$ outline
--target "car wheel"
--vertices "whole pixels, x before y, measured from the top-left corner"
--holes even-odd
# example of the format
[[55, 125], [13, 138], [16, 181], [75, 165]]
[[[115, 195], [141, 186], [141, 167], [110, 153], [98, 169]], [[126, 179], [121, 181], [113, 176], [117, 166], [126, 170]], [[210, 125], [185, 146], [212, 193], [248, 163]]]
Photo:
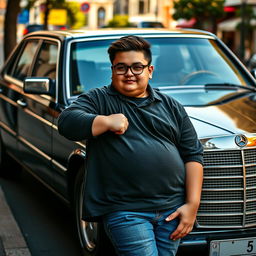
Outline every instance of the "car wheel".
[[80, 169], [76, 177], [74, 187], [74, 201], [73, 199], [74, 205], [74, 213], [76, 228], [80, 244], [82, 250], [83, 256], [100, 256], [107, 255], [112, 256], [116, 255], [112, 246], [108, 238], [105, 233], [102, 223], [91, 222], [87, 222], [82, 219], [83, 193], [84, 195], [84, 178], [85, 168], [83, 165]]

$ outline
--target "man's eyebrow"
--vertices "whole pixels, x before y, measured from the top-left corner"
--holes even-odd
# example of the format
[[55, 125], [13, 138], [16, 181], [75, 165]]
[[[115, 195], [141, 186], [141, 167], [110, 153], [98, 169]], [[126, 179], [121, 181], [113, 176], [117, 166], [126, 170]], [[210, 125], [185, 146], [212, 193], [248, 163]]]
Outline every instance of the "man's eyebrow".
[[[142, 64], [143, 66], [143, 63], [141, 62], [135, 62], [130, 65], [138, 64]], [[122, 64], [127, 65], [129, 65], [123, 62], [119, 62], [116, 64], [114, 65]]]
[[143, 66], [143, 63], [141, 62], [136, 62], [131, 64], [142, 64]]

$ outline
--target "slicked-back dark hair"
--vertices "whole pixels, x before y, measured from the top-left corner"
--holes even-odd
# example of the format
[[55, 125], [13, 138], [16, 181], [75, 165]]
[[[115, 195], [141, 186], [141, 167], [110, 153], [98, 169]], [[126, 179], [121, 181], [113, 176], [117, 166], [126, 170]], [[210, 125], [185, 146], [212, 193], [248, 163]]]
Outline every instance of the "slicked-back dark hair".
[[150, 65], [152, 60], [152, 54], [150, 48], [151, 47], [150, 43], [141, 37], [132, 35], [128, 35], [128, 36], [121, 37], [121, 38], [113, 42], [110, 46], [108, 50], [108, 52], [111, 63], [114, 61], [115, 57], [118, 52], [133, 51], [137, 51], [142, 52], [144, 53], [144, 57], [148, 60], [148, 64]]

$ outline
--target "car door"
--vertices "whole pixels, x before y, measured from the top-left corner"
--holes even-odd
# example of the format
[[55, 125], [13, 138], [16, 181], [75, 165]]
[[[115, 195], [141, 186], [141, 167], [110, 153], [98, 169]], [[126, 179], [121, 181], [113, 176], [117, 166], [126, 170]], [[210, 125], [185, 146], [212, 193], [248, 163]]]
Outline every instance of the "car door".
[[0, 116], [1, 138], [5, 148], [9, 153], [17, 158], [19, 157], [19, 152], [17, 146], [18, 131], [17, 120], [17, 114], [19, 106], [17, 102], [22, 96], [23, 92], [22, 87], [22, 82], [25, 77], [28, 76], [30, 70], [33, 62], [33, 59], [37, 50], [39, 44], [39, 40], [35, 39], [31, 40], [24, 40], [14, 51], [4, 66], [0, 81]]
[[[31, 169], [35, 175], [45, 181], [48, 185], [52, 185], [52, 179], [53, 175], [51, 171], [51, 161], [52, 155], [51, 151], [52, 147], [52, 129], [53, 113], [51, 109], [55, 101], [55, 97], [44, 95], [28, 94], [24, 93], [17, 101], [18, 107], [17, 117], [18, 129], [18, 148], [22, 158], [23, 163]], [[58, 45], [57, 41], [45, 40], [41, 40], [39, 48], [37, 52], [33, 67], [31, 70], [31, 77], [47, 77], [51, 78], [53, 82], [56, 81], [56, 72], [58, 53]]]

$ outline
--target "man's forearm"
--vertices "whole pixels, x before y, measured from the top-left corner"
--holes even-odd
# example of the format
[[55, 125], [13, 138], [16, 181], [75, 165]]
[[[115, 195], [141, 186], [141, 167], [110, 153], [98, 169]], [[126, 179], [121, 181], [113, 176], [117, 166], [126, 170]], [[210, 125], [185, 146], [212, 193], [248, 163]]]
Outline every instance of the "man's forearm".
[[166, 218], [166, 221], [170, 221], [178, 217], [180, 218], [180, 222], [178, 226], [175, 231], [171, 234], [170, 238], [174, 240], [179, 239], [185, 236], [190, 233], [193, 228], [194, 223], [196, 218], [196, 216], [200, 203], [201, 192], [203, 179], [203, 168], [201, 164], [197, 162], [188, 162], [185, 164], [186, 172], [186, 203], [177, 209], [176, 211]]
[[185, 164], [186, 172], [186, 202], [190, 204], [192, 204], [198, 209], [200, 202], [201, 194], [203, 179], [203, 167], [200, 163], [196, 162], [188, 162]]
[[93, 136], [97, 136], [109, 130], [109, 125], [108, 118], [107, 116], [99, 115], [97, 116], [96, 116], [93, 122], [92, 127], [92, 134]]

